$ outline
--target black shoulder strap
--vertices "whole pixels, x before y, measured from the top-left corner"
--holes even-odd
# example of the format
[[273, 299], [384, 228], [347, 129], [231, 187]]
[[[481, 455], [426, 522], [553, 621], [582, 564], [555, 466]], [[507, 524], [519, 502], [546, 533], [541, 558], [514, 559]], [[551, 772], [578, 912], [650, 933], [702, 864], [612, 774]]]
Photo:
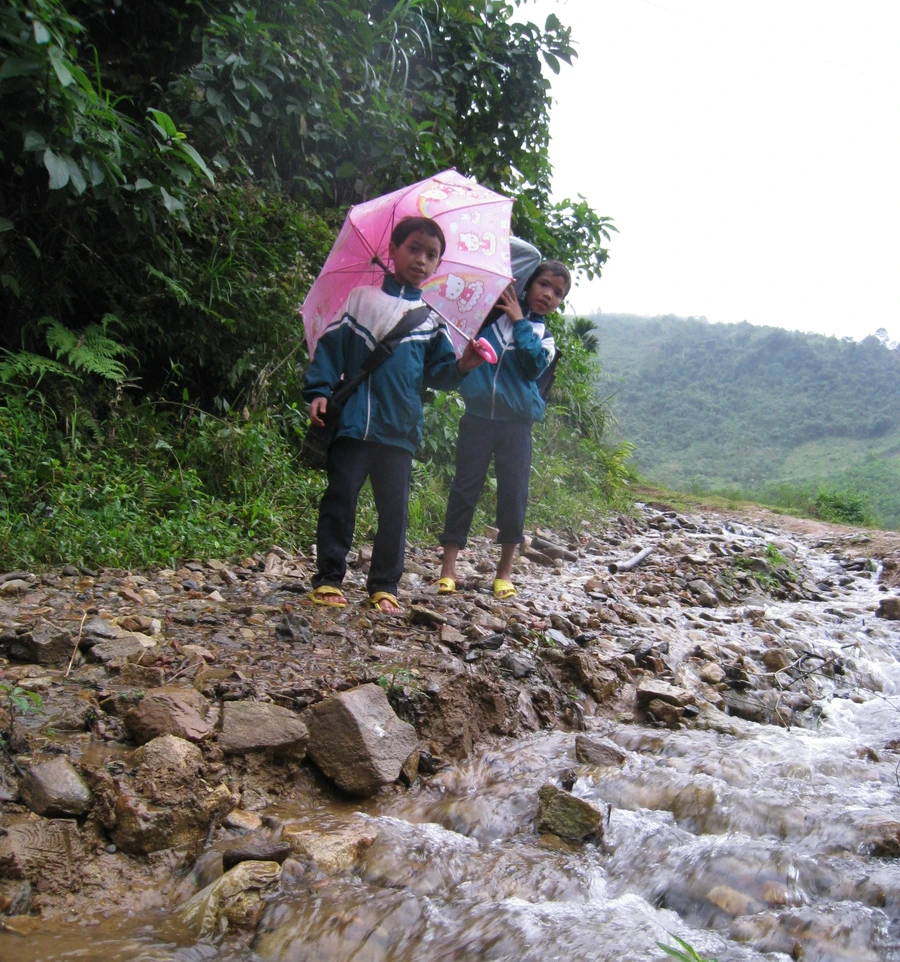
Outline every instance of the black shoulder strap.
[[555, 379], [557, 366], [561, 357], [561, 350], [557, 347], [553, 357], [548, 366], [536, 380], [538, 391], [542, 400], [546, 401]]
[[332, 395], [332, 400], [343, 405], [361, 383], [376, 367], [393, 354], [394, 348], [404, 336], [423, 323], [432, 312], [432, 308], [426, 304], [406, 312], [397, 324], [379, 341], [375, 345], [358, 372], [351, 380], [339, 382]]
[[382, 339], [381, 343], [392, 348], [396, 346], [402, 338], [424, 322], [433, 311], [429, 305], [425, 304], [407, 312], [387, 335]]

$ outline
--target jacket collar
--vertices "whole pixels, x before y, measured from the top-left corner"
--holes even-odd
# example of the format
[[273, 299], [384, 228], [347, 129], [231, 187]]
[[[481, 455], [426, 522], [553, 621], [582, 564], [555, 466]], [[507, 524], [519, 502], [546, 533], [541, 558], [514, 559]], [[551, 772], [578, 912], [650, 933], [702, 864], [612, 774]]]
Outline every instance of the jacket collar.
[[382, 291], [392, 296], [401, 297], [405, 300], [417, 300], [421, 299], [421, 290], [413, 286], [403, 286], [398, 283], [392, 275], [386, 275], [381, 287]]

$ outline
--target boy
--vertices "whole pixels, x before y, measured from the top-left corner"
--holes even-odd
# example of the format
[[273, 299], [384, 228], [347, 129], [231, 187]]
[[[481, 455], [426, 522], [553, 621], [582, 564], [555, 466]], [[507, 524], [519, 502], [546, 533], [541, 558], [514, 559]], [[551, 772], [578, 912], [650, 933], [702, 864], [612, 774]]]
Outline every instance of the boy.
[[456, 471], [449, 495], [444, 530], [440, 538], [444, 551], [438, 590], [441, 595], [456, 591], [456, 561], [460, 548], [465, 546], [475, 509], [493, 456], [497, 481], [497, 526], [501, 551], [493, 586], [494, 597], [503, 600], [517, 595], [511, 580], [514, 552], [523, 537], [532, 453], [532, 423], [542, 420], [545, 406], [536, 383], [555, 355], [555, 342], [543, 323], [544, 315], [556, 311], [571, 287], [569, 271], [559, 260], [541, 263], [526, 283], [522, 303], [511, 286], [497, 301], [501, 316], [482, 332], [495, 349], [499, 361], [468, 378], [461, 390], [467, 409], [460, 423], [456, 457]]
[[[328, 458], [328, 483], [319, 508], [317, 535], [317, 569], [310, 598], [317, 604], [343, 608], [348, 603], [340, 588], [346, 571], [346, 556], [353, 542], [358, 495], [367, 476], [371, 481], [379, 521], [367, 584], [370, 603], [381, 612], [398, 612], [397, 587], [404, 565], [411, 463], [423, 429], [422, 385], [449, 391], [483, 360], [470, 341], [458, 362], [447, 329], [434, 312], [398, 342], [393, 354], [376, 367], [345, 404]], [[363, 287], [352, 290], [340, 318], [325, 329], [306, 374], [303, 395], [309, 402], [310, 421], [320, 427], [332, 392], [342, 376], [353, 378], [376, 343], [389, 333], [408, 310], [423, 306], [421, 287], [438, 267], [446, 245], [441, 227], [427, 217], [404, 217], [391, 233], [389, 252], [394, 268], [380, 287]]]

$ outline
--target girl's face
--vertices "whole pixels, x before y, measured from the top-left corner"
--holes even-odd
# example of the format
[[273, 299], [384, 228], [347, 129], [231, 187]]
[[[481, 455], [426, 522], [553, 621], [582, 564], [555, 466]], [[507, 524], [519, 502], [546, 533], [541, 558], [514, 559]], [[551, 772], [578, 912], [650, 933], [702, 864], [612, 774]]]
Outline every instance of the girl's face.
[[558, 309], [567, 292], [567, 286], [565, 281], [562, 277], [546, 272], [541, 274], [531, 283], [526, 296], [526, 304], [530, 310], [540, 315], [545, 315]]
[[436, 270], [441, 260], [441, 251], [438, 239], [421, 231], [414, 231], [398, 246], [390, 242], [389, 253], [394, 265], [394, 279], [402, 285], [420, 288]]

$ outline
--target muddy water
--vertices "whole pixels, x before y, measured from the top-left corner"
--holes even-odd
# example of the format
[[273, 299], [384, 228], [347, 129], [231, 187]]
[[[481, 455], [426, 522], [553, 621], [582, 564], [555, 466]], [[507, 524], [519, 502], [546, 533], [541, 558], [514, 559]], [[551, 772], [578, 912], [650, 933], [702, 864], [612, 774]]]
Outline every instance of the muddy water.
[[[366, 804], [365, 813], [379, 837], [355, 871], [330, 877], [310, 869], [286, 874], [280, 895], [269, 904], [259, 931], [247, 942], [200, 943], [159, 913], [83, 929], [0, 938], [0, 956], [22, 962], [70, 959], [141, 962], [256, 962], [441, 962], [445, 960], [651, 962], [668, 958], [656, 945], [676, 935], [718, 962], [801, 959], [825, 962], [900, 962], [900, 858], [900, 820], [897, 755], [885, 747], [900, 734], [900, 636], [895, 625], [872, 617], [879, 595], [872, 577], [863, 572], [826, 603], [769, 604], [751, 620], [763, 631], [823, 656], [840, 654], [846, 669], [833, 678], [813, 674], [824, 712], [807, 728], [784, 729], [727, 718], [705, 729], [657, 730], [626, 722], [594, 724], [592, 730], [613, 740], [628, 754], [622, 767], [598, 769], [575, 762], [573, 734], [552, 733], [494, 746], [409, 791]], [[577, 777], [572, 792], [608, 812], [604, 844], [579, 846], [533, 833], [537, 789], [572, 770]], [[739, 650], [755, 644], [746, 617], [715, 621], [715, 642]], [[342, 811], [312, 793], [288, 816], [326, 824]], [[676, 650], [695, 644], [697, 627], [671, 619], [657, 633]], [[831, 562], [821, 561], [823, 575], [836, 575]]]

